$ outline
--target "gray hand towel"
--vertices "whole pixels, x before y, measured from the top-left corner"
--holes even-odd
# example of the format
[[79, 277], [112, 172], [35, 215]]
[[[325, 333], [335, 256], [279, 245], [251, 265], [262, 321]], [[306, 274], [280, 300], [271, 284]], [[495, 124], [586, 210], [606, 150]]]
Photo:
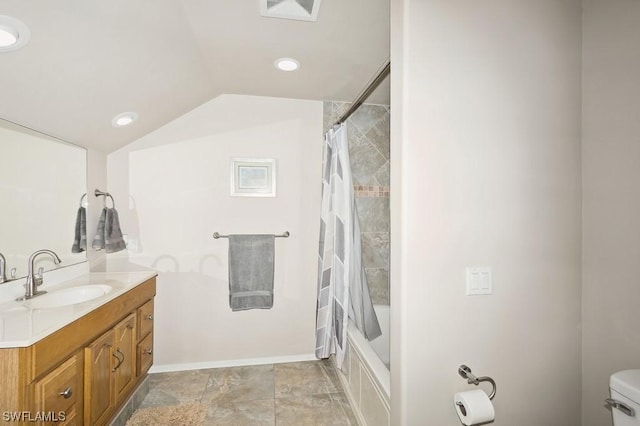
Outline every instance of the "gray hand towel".
[[106, 253], [114, 253], [125, 249], [126, 247], [120, 227], [118, 214], [115, 208], [108, 208], [106, 214], [104, 234], [104, 247]]
[[229, 303], [232, 311], [252, 309], [270, 309], [273, 305], [274, 267], [274, 235], [229, 235]]
[[92, 248], [96, 250], [100, 250], [104, 249], [105, 245], [104, 241], [105, 225], [107, 210], [106, 206], [102, 211], [97, 228], [97, 230], [92, 243]]
[[81, 206], [78, 210], [75, 225], [75, 230], [74, 241], [72, 247], [72, 253], [78, 253], [86, 251], [87, 245], [86, 222], [86, 208]]
[[93, 240], [92, 247], [96, 250], [100, 250], [104, 249], [106, 253], [114, 253], [125, 249], [126, 247], [120, 227], [118, 213], [114, 208], [105, 207], [102, 211], [95, 236]]

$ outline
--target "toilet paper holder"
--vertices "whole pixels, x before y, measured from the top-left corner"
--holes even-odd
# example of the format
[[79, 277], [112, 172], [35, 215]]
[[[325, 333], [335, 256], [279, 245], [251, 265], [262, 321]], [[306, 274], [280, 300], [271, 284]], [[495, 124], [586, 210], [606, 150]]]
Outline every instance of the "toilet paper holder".
[[481, 382], [487, 382], [491, 383], [492, 387], [493, 387], [491, 392], [488, 396], [491, 401], [494, 398], [496, 393], [496, 384], [494, 380], [490, 377], [486, 376], [481, 377], [477, 377], [473, 375], [471, 370], [468, 366], [464, 365], [460, 365], [458, 369], [459, 375], [467, 380], [468, 384], [472, 384], [477, 385]]

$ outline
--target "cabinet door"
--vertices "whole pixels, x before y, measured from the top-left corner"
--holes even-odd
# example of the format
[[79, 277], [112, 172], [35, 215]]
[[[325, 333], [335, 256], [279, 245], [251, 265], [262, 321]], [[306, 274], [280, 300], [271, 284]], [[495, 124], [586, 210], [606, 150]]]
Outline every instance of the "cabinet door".
[[113, 380], [112, 369], [115, 366], [113, 354], [114, 336], [115, 335], [113, 328], [92, 343], [92, 344], [85, 349], [85, 398], [84, 410], [85, 424], [90, 425], [101, 424], [106, 421], [114, 404]]
[[49, 421], [69, 425], [74, 424], [74, 418], [79, 410], [81, 413], [82, 395], [83, 390], [82, 381], [82, 351], [71, 357], [50, 373], [34, 383], [34, 401], [35, 411], [39, 413], [45, 413]]
[[115, 339], [114, 360], [115, 364], [111, 371], [114, 373], [115, 389], [115, 400], [118, 401], [128, 392], [135, 382], [136, 374], [136, 314], [132, 313], [122, 321], [115, 327]]

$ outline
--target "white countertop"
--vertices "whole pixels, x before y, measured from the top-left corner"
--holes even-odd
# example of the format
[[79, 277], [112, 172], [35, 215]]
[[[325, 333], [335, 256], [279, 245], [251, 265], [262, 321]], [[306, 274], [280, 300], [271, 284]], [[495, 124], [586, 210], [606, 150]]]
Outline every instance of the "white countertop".
[[[43, 285], [37, 290], [45, 290], [50, 293], [66, 288], [90, 285], [105, 284], [112, 287], [111, 291], [95, 299], [80, 303], [59, 307], [34, 309], [29, 307], [29, 301], [20, 301], [10, 300], [0, 301], [0, 348], [26, 347], [33, 344], [110, 301], [158, 274], [154, 271], [142, 271], [140, 272], [104, 272], [86, 274], [51, 286]], [[44, 295], [36, 297], [32, 301], [36, 300]]]

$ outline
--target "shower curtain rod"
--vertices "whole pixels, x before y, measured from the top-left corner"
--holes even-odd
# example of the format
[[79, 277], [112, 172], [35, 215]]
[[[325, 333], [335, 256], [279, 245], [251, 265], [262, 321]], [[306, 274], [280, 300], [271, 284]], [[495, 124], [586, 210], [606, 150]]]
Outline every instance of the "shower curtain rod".
[[390, 73], [391, 68], [390, 63], [390, 59], [388, 59], [380, 71], [365, 88], [353, 102], [350, 108], [346, 112], [342, 114], [339, 118], [333, 125], [334, 126], [341, 124], [349, 118], [364, 102], [368, 97], [379, 85]]

